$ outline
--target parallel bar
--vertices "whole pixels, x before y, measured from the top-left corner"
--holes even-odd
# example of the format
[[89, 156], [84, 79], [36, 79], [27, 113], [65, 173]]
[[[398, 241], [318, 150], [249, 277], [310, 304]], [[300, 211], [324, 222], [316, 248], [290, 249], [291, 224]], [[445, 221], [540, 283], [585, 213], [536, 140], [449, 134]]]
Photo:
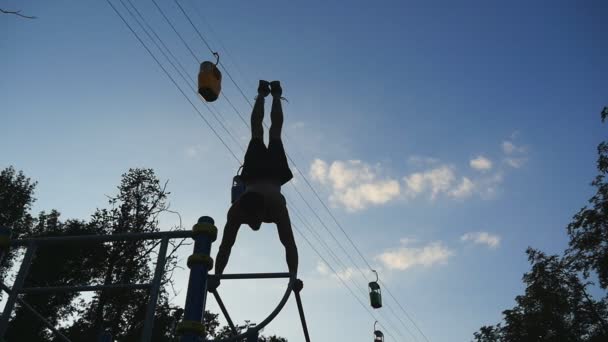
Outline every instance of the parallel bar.
[[130, 233], [106, 235], [85, 235], [73, 236], [51, 237], [28, 238], [15, 240], [11, 240], [11, 246], [25, 246], [32, 242], [39, 244], [37, 245], [59, 244], [77, 242], [84, 243], [101, 242], [122, 241], [145, 240], [149, 240], [167, 238], [171, 239], [182, 238], [188, 238], [193, 236], [193, 231], [162, 231], [164, 232], [140, 233]]
[[37, 247], [35, 243], [30, 243], [27, 247], [25, 255], [14, 283], [10, 294], [5, 305], [4, 311], [0, 320], [0, 337], [4, 336], [8, 327], [8, 323], [16, 301], [19, 291], [22, 287], [24, 283], [27, 276], [28, 271], [35, 254]]
[[[264, 278], [268, 279], [277, 278], [290, 278], [291, 274], [287, 272], [281, 273], [252, 273], [230, 274], [223, 274], [218, 277], [221, 279], [260, 279]], [[217, 277], [215, 274], [213, 277]]]
[[310, 342], [310, 339], [307, 326], [302, 303], [300, 295], [300, 293], [296, 291], [294, 291], [294, 295], [295, 295], [301, 321], [306, 342]]
[[235, 327], [233, 322], [226, 309], [225, 306], [218, 293], [217, 290], [215, 290], [212, 292], [214, 296], [216, 301], [220, 307], [221, 310], [223, 314], [226, 319], [229, 326], [234, 334], [234, 335], [238, 335], [238, 332]]
[[[43, 323], [55, 334], [64, 342], [72, 342], [68, 338], [59, 331], [47, 320], [41, 315], [31, 306], [21, 298], [17, 297], [17, 301], [34, 315]], [[0, 288], [6, 292], [10, 294], [11, 290], [4, 284], [0, 282]]]
[[151, 284], [112, 284], [108, 285], [79, 286], [64, 286], [42, 287], [36, 287], [22, 288], [19, 293], [42, 293], [65, 292], [80, 292], [97, 291], [106, 290], [129, 289], [133, 290], [142, 289], [149, 289], [151, 286]]
[[165, 237], [162, 240], [158, 256], [153, 280], [151, 284], [150, 296], [147, 308], [142, 335], [142, 342], [149, 342], [152, 338], [152, 331], [154, 323], [154, 314], [158, 298], [163, 273], [165, 268], [166, 256], [169, 239]]

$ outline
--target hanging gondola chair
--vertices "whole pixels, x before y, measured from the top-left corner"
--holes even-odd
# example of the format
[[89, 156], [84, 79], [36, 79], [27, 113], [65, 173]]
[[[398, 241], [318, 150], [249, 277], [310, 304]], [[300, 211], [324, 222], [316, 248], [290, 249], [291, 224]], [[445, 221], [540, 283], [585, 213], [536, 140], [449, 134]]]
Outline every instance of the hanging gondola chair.
[[378, 275], [376, 271], [372, 270], [376, 275], [376, 281], [371, 282], [368, 284], [369, 290], [370, 300], [371, 306], [375, 309], [381, 308], [382, 306], [382, 300], [381, 291], [380, 287], [378, 283]]
[[198, 91], [201, 96], [208, 102], [212, 102], [216, 100], [219, 96], [221, 91], [221, 84], [222, 76], [217, 66], [219, 62], [219, 53], [213, 53], [216, 57], [216, 63], [211, 62], [207, 61], [201, 63], [199, 72], [198, 77]]
[[383, 333], [379, 330], [376, 329], [376, 324], [378, 323], [377, 320], [374, 324], [374, 342], [382, 342], [384, 341], [384, 337]]

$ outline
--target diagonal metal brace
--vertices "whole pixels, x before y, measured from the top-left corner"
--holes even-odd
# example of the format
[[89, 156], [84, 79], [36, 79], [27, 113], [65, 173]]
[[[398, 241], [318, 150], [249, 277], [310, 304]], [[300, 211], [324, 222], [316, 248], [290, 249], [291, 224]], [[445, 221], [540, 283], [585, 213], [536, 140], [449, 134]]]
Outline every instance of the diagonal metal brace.
[[229, 326], [235, 336], [238, 335], [238, 331], [236, 329], [234, 324], [225, 307], [225, 306], [218, 293], [217, 290], [215, 290], [212, 292], [216, 301], [220, 307], [221, 310], [223, 314], [226, 319]]

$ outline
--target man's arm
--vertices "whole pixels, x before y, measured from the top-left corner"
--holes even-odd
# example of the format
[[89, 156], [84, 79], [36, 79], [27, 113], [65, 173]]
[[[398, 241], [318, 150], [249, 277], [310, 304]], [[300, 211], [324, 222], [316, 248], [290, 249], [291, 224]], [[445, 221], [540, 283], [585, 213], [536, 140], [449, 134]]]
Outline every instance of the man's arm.
[[231, 248], [235, 243], [238, 231], [242, 223], [241, 217], [237, 202], [228, 210], [227, 221], [223, 233], [222, 239], [216, 259], [215, 268], [215, 275], [222, 275], [227, 263], [231, 252]]
[[291, 225], [288, 211], [286, 206], [282, 205], [277, 213], [276, 219], [276, 223], [279, 236], [281, 242], [284, 246], [286, 251], [286, 259], [288, 268], [290, 273], [297, 274], [298, 264], [298, 253]]

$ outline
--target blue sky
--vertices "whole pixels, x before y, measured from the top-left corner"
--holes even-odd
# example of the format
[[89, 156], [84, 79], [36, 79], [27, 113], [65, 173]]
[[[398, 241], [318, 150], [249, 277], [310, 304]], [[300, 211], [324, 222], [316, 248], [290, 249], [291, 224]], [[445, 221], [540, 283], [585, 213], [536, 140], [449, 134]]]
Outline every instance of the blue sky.
[[[286, 149], [370, 263], [431, 341], [467, 341], [481, 325], [498, 322], [501, 311], [513, 305], [513, 298], [522, 291], [521, 276], [528, 268], [524, 251], [529, 245], [551, 253], [560, 253], [567, 244], [565, 226], [594, 190], [588, 185], [595, 174], [595, 147], [604, 137], [598, 114], [606, 103], [607, 39], [603, 29], [608, 7], [603, 1], [489, 2], [485, 1], [379, 2], [308, 2], [300, 4], [285, 1], [211, 2], [180, 0], [251, 102], [258, 79], [281, 80], [285, 87]], [[0, 16], [1, 111], [0, 168], [11, 164], [39, 182], [35, 211], [57, 208], [67, 218], [86, 218], [113, 193], [122, 173], [133, 167], [153, 167], [161, 179], [169, 181], [171, 208], [180, 212], [187, 228], [202, 214], [212, 215], [221, 228], [229, 202], [230, 181], [238, 165], [105, 1], [3, 1], [1, 7], [39, 16], [33, 21], [6, 15]], [[374, 321], [298, 234], [305, 304], [313, 341], [342, 340], [370, 340]], [[132, 1], [194, 78], [200, 62], [212, 56], [171, 0], [159, 2], [197, 56], [195, 61], [148, 0]], [[243, 228], [226, 272], [284, 270], [283, 251], [272, 225], [256, 233]], [[279, 299], [284, 283], [270, 282], [223, 284], [222, 293], [235, 321], [261, 321]], [[350, 269], [332, 263], [361, 299], [366, 282], [374, 278], [365, 268], [365, 281], [290, 185], [283, 191]], [[191, 98], [240, 158], [249, 132], [225, 100], [214, 103], [235, 140], [229, 137], [191, 91]], [[385, 294], [386, 307], [374, 313], [392, 335], [386, 341], [423, 341], [404, 315], [405, 327], [394, 318], [399, 309]], [[291, 301], [283, 314], [265, 330], [298, 341], [302, 340], [295, 304]], [[336, 237], [346, 239], [296, 172], [294, 183]], [[250, 107], [226, 76], [223, 91], [247, 120]], [[162, 217], [163, 230], [178, 223], [173, 215]], [[344, 241], [358, 268], [364, 266], [354, 250]], [[308, 239], [315, 239], [293, 215], [292, 219]], [[187, 273], [176, 273], [177, 285], [186, 285]], [[172, 74], [177, 75], [153, 46], [149, 45]], [[112, 2], [137, 27], [118, 0]], [[174, 301], [183, 304], [185, 286]]]

